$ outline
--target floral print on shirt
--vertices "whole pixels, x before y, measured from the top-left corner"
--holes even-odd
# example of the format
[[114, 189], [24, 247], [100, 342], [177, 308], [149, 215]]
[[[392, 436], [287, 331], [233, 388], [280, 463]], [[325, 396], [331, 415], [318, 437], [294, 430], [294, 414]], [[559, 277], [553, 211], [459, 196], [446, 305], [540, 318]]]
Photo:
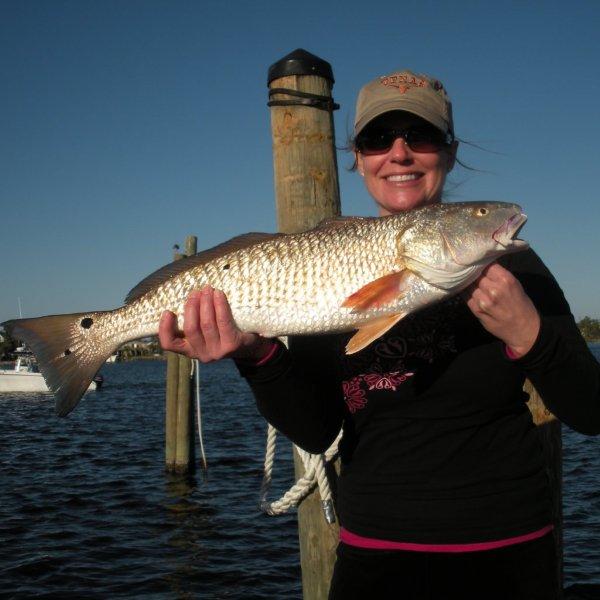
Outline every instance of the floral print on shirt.
[[348, 356], [342, 353], [342, 370], [345, 375], [342, 383], [344, 398], [349, 411], [353, 414], [367, 406], [369, 392], [378, 391], [395, 391], [417, 373], [420, 364], [430, 364], [442, 357], [456, 352], [455, 341], [455, 334], [451, 327], [463, 303], [457, 298], [453, 298], [441, 304], [422, 311], [416, 315], [409, 316], [385, 335], [357, 354]]
[[365, 407], [367, 402], [366, 391], [362, 386], [365, 384], [368, 390], [378, 389], [379, 390], [386, 389], [395, 391], [400, 384], [404, 382], [415, 373], [410, 372], [401, 373], [397, 371], [392, 373], [379, 374], [375, 373], [359, 375], [348, 381], [343, 381], [342, 383], [345, 402], [350, 412], [355, 413], [356, 411]]

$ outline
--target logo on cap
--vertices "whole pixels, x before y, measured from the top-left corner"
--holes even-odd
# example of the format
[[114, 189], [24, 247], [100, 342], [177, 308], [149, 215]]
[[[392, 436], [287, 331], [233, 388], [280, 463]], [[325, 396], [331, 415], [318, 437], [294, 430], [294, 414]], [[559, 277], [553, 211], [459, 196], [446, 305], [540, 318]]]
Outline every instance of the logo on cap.
[[385, 86], [397, 88], [400, 94], [404, 94], [414, 87], [426, 87], [429, 83], [425, 80], [412, 75], [404, 74], [393, 74], [395, 75], [385, 76], [380, 78], [380, 83]]

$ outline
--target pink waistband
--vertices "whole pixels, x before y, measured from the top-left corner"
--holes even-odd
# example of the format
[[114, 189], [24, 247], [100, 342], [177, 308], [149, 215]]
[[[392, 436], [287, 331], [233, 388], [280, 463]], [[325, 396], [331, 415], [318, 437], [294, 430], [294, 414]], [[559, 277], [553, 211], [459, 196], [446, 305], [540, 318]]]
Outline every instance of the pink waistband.
[[548, 525], [540, 529], [530, 533], [514, 537], [493, 541], [476, 543], [456, 544], [425, 544], [398, 542], [364, 537], [350, 532], [342, 527], [340, 530], [340, 541], [348, 545], [369, 549], [382, 550], [399, 550], [419, 552], [435, 552], [456, 553], [482, 551], [494, 549], [538, 539], [553, 530], [554, 525]]

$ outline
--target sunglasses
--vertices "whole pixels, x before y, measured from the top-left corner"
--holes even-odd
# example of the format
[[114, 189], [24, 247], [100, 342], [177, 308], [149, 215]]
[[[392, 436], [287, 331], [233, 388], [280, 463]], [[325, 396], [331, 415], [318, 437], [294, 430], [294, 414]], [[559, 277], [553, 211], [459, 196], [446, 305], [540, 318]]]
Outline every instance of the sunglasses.
[[364, 155], [373, 155], [386, 153], [392, 146], [397, 138], [402, 138], [412, 151], [419, 153], [438, 152], [441, 148], [450, 146], [452, 142], [452, 136], [444, 134], [437, 129], [421, 127], [410, 127], [412, 128], [400, 129], [389, 128], [381, 129], [375, 128], [359, 133], [355, 141], [355, 146], [357, 151]]

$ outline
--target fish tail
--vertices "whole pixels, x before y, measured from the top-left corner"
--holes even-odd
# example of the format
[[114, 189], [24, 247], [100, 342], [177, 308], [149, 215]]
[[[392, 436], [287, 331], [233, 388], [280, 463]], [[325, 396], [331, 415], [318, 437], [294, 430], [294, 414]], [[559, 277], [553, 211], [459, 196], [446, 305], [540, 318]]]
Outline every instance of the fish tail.
[[36, 358], [41, 372], [49, 388], [56, 398], [56, 413], [60, 416], [65, 416], [74, 409], [104, 362], [118, 348], [118, 342], [106, 338], [101, 331], [101, 316], [108, 313], [96, 312], [46, 316], [38, 318], [11, 320], [1, 324], [13, 339], [22, 340], [33, 352]]

